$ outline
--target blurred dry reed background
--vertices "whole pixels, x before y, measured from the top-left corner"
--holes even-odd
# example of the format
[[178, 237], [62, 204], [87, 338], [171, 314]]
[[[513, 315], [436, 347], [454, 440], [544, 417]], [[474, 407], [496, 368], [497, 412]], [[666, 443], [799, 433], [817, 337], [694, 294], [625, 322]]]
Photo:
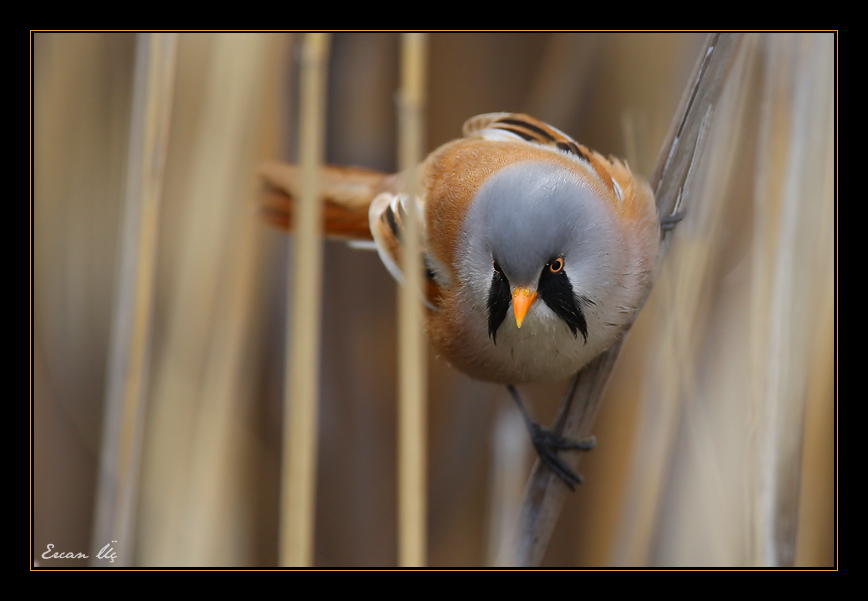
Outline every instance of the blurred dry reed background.
[[[832, 34], [746, 34], [712, 129], [690, 213], [678, 228], [664, 269], [622, 352], [595, 428], [599, 446], [581, 462], [586, 484], [567, 502], [544, 566], [832, 566], [836, 560], [836, 37]], [[255, 211], [255, 166], [266, 158], [295, 159], [298, 35], [282, 34], [180, 33], [174, 51], [174, 84], [158, 221], [143, 406], [140, 464], [124, 549], [115, 566], [274, 566], [278, 561], [283, 377], [289, 237], [261, 223]], [[92, 554], [111, 541], [100, 539], [97, 495], [119, 283], [134, 90], [136, 33], [36, 33], [33, 37], [32, 372], [32, 557], [38, 566], [87, 566], [87, 560], [41, 559], [46, 548]], [[426, 150], [458, 136], [464, 119], [485, 111], [524, 111], [548, 121], [600, 152], [622, 156], [648, 177], [704, 37], [696, 33], [430, 33]], [[376, 255], [328, 241], [324, 250], [318, 462], [314, 566], [393, 566], [397, 564], [396, 287]], [[428, 565], [475, 566], [491, 564], [514, 517], [532, 457], [504, 388], [469, 380], [429, 354], [428, 499]], [[397, 161], [398, 33], [333, 33], [330, 39], [325, 160], [394, 171]], [[537, 418], [550, 422], [566, 383], [527, 388]]]

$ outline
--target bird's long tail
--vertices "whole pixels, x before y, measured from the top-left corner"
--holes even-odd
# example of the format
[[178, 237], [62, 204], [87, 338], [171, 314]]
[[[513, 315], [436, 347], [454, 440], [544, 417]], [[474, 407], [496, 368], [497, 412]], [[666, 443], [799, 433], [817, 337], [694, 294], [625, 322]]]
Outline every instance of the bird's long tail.
[[[348, 240], [373, 240], [369, 225], [369, 207], [375, 196], [381, 192], [396, 189], [400, 177], [360, 167], [324, 166], [321, 171], [321, 195], [324, 206], [324, 232], [327, 236]], [[298, 166], [275, 161], [264, 164], [259, 168], [258, 173], [262, 184], [260, 208], [264, 219], [276, 227], [292, 230], [293, 224], [293, 201], [299, 194], [301, 173]]]

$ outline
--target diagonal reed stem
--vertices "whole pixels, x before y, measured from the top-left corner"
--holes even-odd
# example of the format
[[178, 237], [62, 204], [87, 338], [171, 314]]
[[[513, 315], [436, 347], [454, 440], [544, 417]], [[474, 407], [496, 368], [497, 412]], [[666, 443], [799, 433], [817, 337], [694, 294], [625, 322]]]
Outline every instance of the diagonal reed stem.
[[[682, 193], [688, 186], [691, 169], [701, 153], [709, 120], [719, 97], [740, 42], [741, 34], [710, 34], [695, 68], [659, 157], [651, 183], [654, 190], [659, 215], [666, 216], [684, 208], [689, 200]], [[498, 560], [499, 565], [537, 566], [541, 563], [565, 499], [570, 491], [563, 482], [537, 461], [526, 488], [515, 543], [506, 547]], [[576, 375], [569, 394], [564, 399], [552, 430], [557, 434], [578, 440], [589, 437], [604, 390], [622, 345], [623, 336], [614, 345]], [[661, 236], [660, 260], [668, 249], [668, 231], [662, 231]], [[581, 454], [575, 454], [566, 458], [575, 472]]]

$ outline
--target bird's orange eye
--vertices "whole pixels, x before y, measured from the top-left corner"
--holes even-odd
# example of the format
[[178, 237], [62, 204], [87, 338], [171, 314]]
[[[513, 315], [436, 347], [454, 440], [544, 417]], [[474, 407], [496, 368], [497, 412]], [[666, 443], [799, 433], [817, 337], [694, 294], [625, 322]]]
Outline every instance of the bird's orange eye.
[[562, 257], [558, 257], [549, 264], [549, 269], [551, 273], [556, 274], [562, 271], [564, 267], [564, 261]]
[[501, 273], [502, 271], [497, 261], [495, 260], [493, 260], [493, 267], [496, 272]]

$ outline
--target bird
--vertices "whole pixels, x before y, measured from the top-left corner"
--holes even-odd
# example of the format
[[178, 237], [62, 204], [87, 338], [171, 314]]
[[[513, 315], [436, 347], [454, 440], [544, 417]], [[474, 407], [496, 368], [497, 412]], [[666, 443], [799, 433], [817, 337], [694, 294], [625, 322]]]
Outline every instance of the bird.
[[[384, 265], [399, 283], [402, 279], [402, 238], [409, 211], [416, 211], [420, 221], [424, 289], [419, 291], [425, 306], [426, 331], [435, 353], [471, 378], [506, 385], [521, 412], [539, 457], [572, 489], [583, 480], [557, 454], [562, 449], [590, 450], [594, 439], [575, 441], [557, 436], [531, 419], [515, 386], [523, 384], [566, 380], [610, 347], [631, 325], [653, 282], [661, 227], [650, 186], [621, 160], [593, 151], [553, 126], [524, 113], [495, 112], [472, 117], [463, 124], [462, 136], [433, 150], [421, 164], [402, 173], [383, 173], [362, 167], [325, 165], [320, 173], [325, 235], [375, 247]], [[298, 194], [299, 170], [295, 165], [274, 161], [261, 165], [262, 213], [266, 221], [289, 230], [292, 226], [292, 199]], [[404, 191], [413, 177], [414, 198]]]

